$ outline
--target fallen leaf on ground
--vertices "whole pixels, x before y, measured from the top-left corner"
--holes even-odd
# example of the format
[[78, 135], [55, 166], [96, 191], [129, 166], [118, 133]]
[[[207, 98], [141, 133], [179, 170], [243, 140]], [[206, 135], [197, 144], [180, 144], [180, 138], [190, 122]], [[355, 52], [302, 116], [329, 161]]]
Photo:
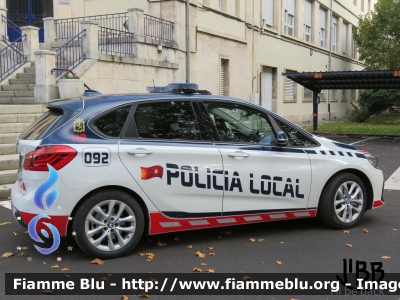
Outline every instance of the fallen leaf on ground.
[[148, 252], [147, 254], [146, 252], [147, 261], [150, 261], [154, 259], [155, 256], [156, 255], [150, 252]]
[[200, 251], [197, 251], [196, 254], [199, 258], [205, 258], [206, 257], [205, 253], [201, 253]]
[[58, 264], [56, 265], [51, 266], [52, 269], [59, 268]]
[[280, 261], [276, 261], [277, 266], [278, 265], [282, 265], [283, 263]]
[[351, 232], [348, 230], [343, 230], [343, 233], [347, 234]]
[[129, 300], [129, 297], [125, 295], [121, 295], [120, 298], [120, 299], [125, 300]]
[[17, 235], [17, 233], [15, 232], [12, 233], [15, 235]]
[[143, 256], [147, 255], [144, 253], [139, 253], [139, 255], [143, 257]]
[[251, 238], [247, 241], [250, 242], [254, 242], [257, 241], [253, 238]]
[[59, 262], [63, 260], [62, 259], [61, 257], [57, 257], [57, 261]]
[[281, 244], [284, 244], [284, 242], [281, 242]]
[[364, 234], [365, 233], [369, 233], [369, 230], [365, 229], [363, 229]]
[[137, 296], [144, 298], [150, 298], [150, 296], [146, 293], [144, 292], [140, 294]]
[[207, 263], [201, 263], [202, 266], [207, 266]]
[[28, 247], [20, 247], [20, 250], [24, 251], [28, 249]]
[[394, 228], [391, 230], [396, 231], [399, 229]]
[[351, 244], [346, 244], [348, 243], [344, 244], [348, 247], [352, 248], [354, 246]]
[[210, 252], [209, 255], [210, 256], [215, 256], [215, 253]]
[[252, 278], [246, 275], [241, 279], [244, 281], [250, 280]]
[[189, 249], [192, 249], [193, 247], [194, 246], [190, 245], [186, 247]]
[[69, 271], [69, 268], [64, 268], [60, 271]]
[[259, 237], [258, 242], [265, 242], [265, 239], [264, 238], [260, 238]]
[[14, 255], [12, 252], [8, 252], [4, 253], [1, 257], [3, 258], [7, 258], [10, 257]]
[[259, 262], [259, 264], [263, 264], [263, 262]]
[[97, 258], [93, 260], [92, 259], [91, 264], [96, 264], [100, 265], [104, 264], [104, 261], [100, 259]]
[[385, 260], [392, 258], [391, 257], [383, 255], [383, 256], [380, 257]]
[[194, 272], [202, 272], [202, 269], [195, 267], [191, 270]]
[[157, 244], [157, 246], [162, 247], [166, 246], [168, 244], [164, 243], [163, 243], [159, 241]]
[[11, 222], [0, 222], [0, 226], [7, 225], [11, 224]]
[[26, 252], [22, 252], [16, 256], [21, 257], [28, 255], [27, 254]]
[[46, 294], [50, 294], [54, 293], [50, 290], [43, 290], [42, 294], [43, 293]]
[[208, 247], [208, 250], [213, 250], [215, 248], [213, 247]]
[[212, 269], [205, 270], [209, 273], [215, 273], [215, 270], [213, 269]]

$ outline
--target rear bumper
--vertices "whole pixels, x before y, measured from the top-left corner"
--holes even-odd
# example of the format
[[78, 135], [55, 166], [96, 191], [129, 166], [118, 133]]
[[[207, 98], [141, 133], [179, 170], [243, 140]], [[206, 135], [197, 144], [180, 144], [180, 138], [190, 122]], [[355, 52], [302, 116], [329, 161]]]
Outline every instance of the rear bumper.
[[[36, 228], [36, 232], [40, 233], [43, 229], [47, 232], [48, 226], [43, 223], [51, 224], [56, 227], [61, 237], [67, 236], [67, 229], [69, 218], [69, 216], [49, 216], [49, 218], [44, 218], [40, 220], [37, 224]], [[20, 211], [13, 205], [13, 214], [18, 223], [22, 226], [26, 228], [31, 220], [39, 214], [34, 214]]]

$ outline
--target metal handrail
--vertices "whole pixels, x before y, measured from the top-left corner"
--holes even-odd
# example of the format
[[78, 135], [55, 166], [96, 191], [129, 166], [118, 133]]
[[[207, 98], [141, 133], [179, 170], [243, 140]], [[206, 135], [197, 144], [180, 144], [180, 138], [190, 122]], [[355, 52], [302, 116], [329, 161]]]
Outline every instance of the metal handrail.
[[144, 15], [144, 35], [168, 42], [174, 42], [174, 22], [169, 21], [159, 18], [145, 14]]
[[127, 56], [131, 57], [134, 56], [133, 45], [134, 34], [129, 32], [103, 27], [99, 26], [100, 29], [98, 34], [99, 36], [98, 41], [99, 39], [99, 48], [98, 48], [101, 53], [112, 55], [121, 56]]
[[24, 64], [27, 60], [23, 53], [24, 42], [26, 39], [26, 35], [23, 35], [15, 41], [0, 51], [0, 81], [4, 80], [4, 79], [15, 71]]
[[[54, 52], [56, 52], [56, 68], [65, 70], [68, 69], [73, 69], [86, 59], [86, 56], [83, 50], [83, 46], [82, 39], [86, 34], [86, 30], [82, 30], [82, 31], [70, 39]], [[61, 75], [61, 71], [57, 70], [57, 76]]]
[[88, 20], [100, 22], [99, 23], [100, 26], [109, 28], [123, 31], [127, 31], [127, 26], [125, 25], [128, 20], [128, 12], [124, 13], [119, 13], [99, 15], [80, 17], [59, 19], [55, 20], [56, 30], [56, 40], [64, 40], [69, 39], [73, 36], [80, 32], [80, 21]]
[[7, 26], [4, 26], [5, 30], [4, 35], [5, 39], [8, 35], [8, 30], [7, 32], [8, 27], [9, 27], [16, 31], [20, 31], [20, 30], [19, 26], [15, 24], [12, 20], [8, 19], [7, 17], [2, 14], [2, 21], [4, 24], [5, 22]]

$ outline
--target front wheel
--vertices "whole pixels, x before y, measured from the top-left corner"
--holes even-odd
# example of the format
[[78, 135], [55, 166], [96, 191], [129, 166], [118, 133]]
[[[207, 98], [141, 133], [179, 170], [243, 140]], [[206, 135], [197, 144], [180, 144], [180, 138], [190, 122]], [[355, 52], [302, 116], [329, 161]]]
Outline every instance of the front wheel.
[[319, 203], [317, 217], [326, 225], [333, 228], [344, 229], [353, 227], [359, 224], [367, 206], [367, 196], [365, 187], [360, 178], [353, 174], [349, 173], [341, 173], [329, 181], [322, 192]]
[[124, 192], [117, 190], [105, 190], [92, 195], [79, 207], [73, 220], [73, 230], [75, 234], [75, 239], [80, 248], [86, 253], [95, 257], [104, 258], [113, 258], [125, 255], [131, 252], [138, 243], [143, 233], [144, 227], [144, 218], [142, 210], [137, 201], [130, 195]]

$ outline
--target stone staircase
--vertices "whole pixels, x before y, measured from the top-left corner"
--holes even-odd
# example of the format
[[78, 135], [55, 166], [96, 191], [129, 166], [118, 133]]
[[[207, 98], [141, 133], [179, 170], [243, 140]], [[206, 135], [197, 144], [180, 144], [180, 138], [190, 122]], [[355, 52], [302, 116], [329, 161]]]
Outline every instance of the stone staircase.
[[16, 79], [10, 79], [8, 84], [4, 83], [1, 85], [0, 96], [0, 200], [9, 197], [11, 187], [17, 179], [17, 175], [19, 159], [16, 149], [15, 141], [22, 131], [26, 129], [29, 125], [42, 115], [46, 108], [40, 104], [35, 105], [34, 97], [35, 73], [35, 68], [33, 62], [32, 65], [24, 68], [24, 73], [16, 74]]

